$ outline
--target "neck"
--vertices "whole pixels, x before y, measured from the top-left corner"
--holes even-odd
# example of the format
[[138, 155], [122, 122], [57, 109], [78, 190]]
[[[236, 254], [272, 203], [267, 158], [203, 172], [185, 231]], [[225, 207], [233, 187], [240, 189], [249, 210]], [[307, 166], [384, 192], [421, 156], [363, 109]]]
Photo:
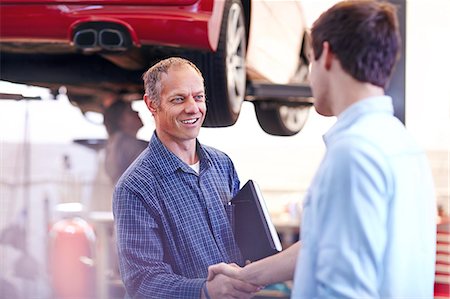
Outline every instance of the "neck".
[[162, 144], [174, 154], [184, 162], [190, 165], [194, 164], [198, 161], [198, 157], [196, 151], [196, 139], [184, 140], [177, 140], [171, 137], [169, 139], [165, 134], [160, 134], [157, 130], [157, 135]]
[[336, 117], [350, 106], [357, 102], [369, 97], [380, 96], [384, 96], [384, 89], [378, 86], [368, 83], [364, 83], [357, 81], [351, 77], [349, 75], [346, 79], [341, 77], [340, 84], [337, 82], [334, 84], [338, 84], [339, 88], [335, 88], [332, 94], [334, 99], [333, 102], [333, 113]]
[[130, 136], [135, 137], [137, 134], [137, 130], [130, 128], [124, 128], [120, 131], [123, 133]]

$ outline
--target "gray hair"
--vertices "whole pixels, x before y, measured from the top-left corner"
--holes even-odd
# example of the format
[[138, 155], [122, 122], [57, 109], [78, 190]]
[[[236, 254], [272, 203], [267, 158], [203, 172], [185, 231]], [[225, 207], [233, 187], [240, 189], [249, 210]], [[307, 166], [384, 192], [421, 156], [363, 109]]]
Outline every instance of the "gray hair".
[[162, 87], [161, 84], [161, 78], [163, 73], [167, 74], [169, 70], [172, 66], [190, 66], [199, 74], [203, 82], [204, 80], [203, 75], [196, 65], [190, 61], [183, 58], [177, 57], [171, 57], [160, 61], [151, 67], [143, 74], [144, 86], [145, 92], [152, 102], [154, 102], [156, 106], [159, 106]]

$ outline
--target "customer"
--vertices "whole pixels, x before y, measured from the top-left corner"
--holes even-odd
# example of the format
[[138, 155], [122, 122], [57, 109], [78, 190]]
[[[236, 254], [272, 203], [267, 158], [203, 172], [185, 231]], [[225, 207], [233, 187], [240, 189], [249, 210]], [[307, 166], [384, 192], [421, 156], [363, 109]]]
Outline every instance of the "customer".
[[115, 184], [123, 173], [128, 167], [147, 146], [147, 142], [136, 138], [136, 134], [143, 124], [137, 112], [132, 109], [131, 104], [132, 103], [119, 100], [109, 106], [104, 112], [104, 123], [109, 136], [106, 148], [105, 159], [105, 169], [113, 184]]
[[337, 116], [337, 122], [324, 136], [327, 151], [305, 198], [301, 228], [301, 241], [280, 254], [252, 264], [242, 269], [224, 264], [210, 267], [210, 278], [219, 272], [257, 284], [268, 284], [279, 280], [291, 278], [296, 264], [292, 298], [433, 298], [434, 267], [435, 263], [436, 210], [431, 176], [426, 155], [411, 138], [400, 121], [394, 117], [392, 99], [383, 94], [399, 54], [400, 42], [395, 6], [385, 2], [375, 1], [345, 1], [337, 4], [321, 15], [312, 27], [311, 84], [317, 112], [325, 116]]
[[213, 148], [200, 144], [197, 138], [206, 113], [204, 81], [201, 73], [194, 64], [182, 58], [168, 58], [151, 67], [143, 76], [145, 89], [144, 101], [154, 117], [156, 128], [148, 147], [118, 182], [113, 199], [113, 209], [117, 234], [120, 270], [128, 295], [134, 298], [218, 298], [250, 297], [257, 288], [249, 284], [220, 275], [206, 283], [208, 266], [221, 262], [242, 264], [242, 257], [234, 239], [229, 217], [230, 213], [228, 203], [239, 189], [240, 182], [232, 162], [227, 155]]

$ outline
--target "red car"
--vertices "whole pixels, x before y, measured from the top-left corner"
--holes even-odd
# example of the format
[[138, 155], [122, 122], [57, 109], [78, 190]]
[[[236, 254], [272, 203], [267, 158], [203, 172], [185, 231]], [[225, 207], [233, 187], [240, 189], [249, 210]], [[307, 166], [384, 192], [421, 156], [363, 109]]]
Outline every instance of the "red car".
[[306, 81], [308, 62], [306, 58], [305, 25], [299, 1], [247, 0], [65, 0], [58, 1], [45, 0], [3, 0], [0, 4], [0, 80], [47, 87], [56, 93], [64, 85], [69, 99], [83, 111], [102, 111], [103, 107], [118, 97], [130, 100], [141, 99], [143, 92], [141, 76], [146, 69], [160, 59], [174, 55], [189, 58], [199, 66], [204, 74], [208, 101], [208, 111], [205, 126], [228, 126], [236, 123], [243, 100], [254, 101], [259, 124], [267, 133], [278, 135], [292, 135], [300, 131], [306, 119], [311, 102], [307, 85], [297, 85]]

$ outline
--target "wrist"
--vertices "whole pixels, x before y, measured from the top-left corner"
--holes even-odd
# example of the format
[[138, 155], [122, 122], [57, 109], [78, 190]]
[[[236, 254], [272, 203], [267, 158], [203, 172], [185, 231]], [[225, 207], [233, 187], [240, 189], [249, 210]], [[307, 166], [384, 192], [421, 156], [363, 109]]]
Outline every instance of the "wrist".
[[208, 299], [212, 299], [211, 298], [208, 292], [207, 285], [207, 281], [205, 281], [204, 285], [203, 283], [202, 292], [202, 298]]

